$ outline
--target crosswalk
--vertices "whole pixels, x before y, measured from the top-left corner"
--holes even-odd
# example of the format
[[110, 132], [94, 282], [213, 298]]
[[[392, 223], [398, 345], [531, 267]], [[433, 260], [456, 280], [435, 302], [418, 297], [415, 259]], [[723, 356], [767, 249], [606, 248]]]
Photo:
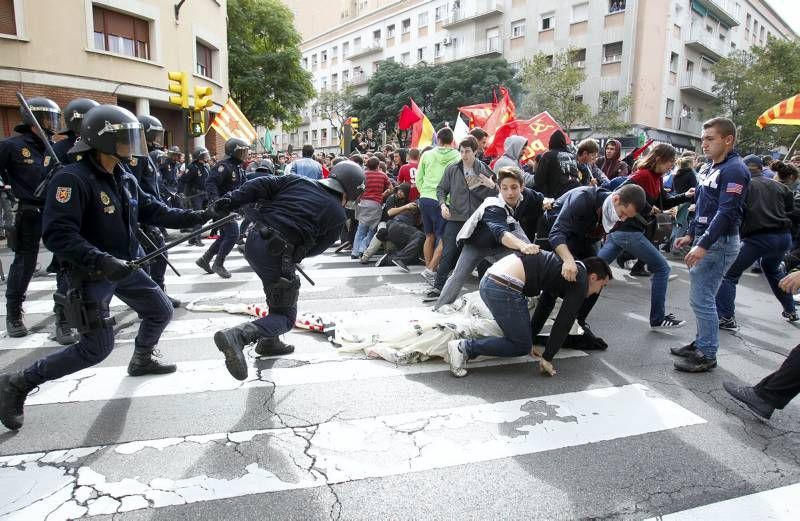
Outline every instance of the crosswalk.
[[[249, 320], [245, 315], [179, 310], [161, 338], [160, 351], [179, 366], [176, 373], [162, 377], [127, 378], [126, 367], [138, 325], [135, 316], [116, 298], [111, 310], [118, 315], [117, 347], [104, 363], [42, 386], [26, 402], [26, 425], [16, 434], [0, 432], [0, 520], [55, 520], [110, 515], [117, 519], [150, 513], [160, 519], [199, 517], [207, 519], [281, 518], [312, 519], [420, 518], [420, 510], [381, 515], [366, 513], [376, 491], [390, 495], [399, 478], [422, 489], [441, 487], [443, 497], [453, 493], [454, 484], [442, 477], [488, 473], [493, 479], [484, 486], [504, 489], [503, 475], [522, 458], [573, 458], [628, 443], [680, 444], [681, 437], [710, 425], [706, 414], [660, 393], [645, 382], [626, 381], [614, 375], [593, 378], [588, 372], [601, 355], [566, 349], [559, 353], [557, 379], [539, 377], [532, 357], [487, 359], [469, 364], [470, 377], [455, 380], [442, 359], [405, 365], [340, 352], [324, 335], [296, 329], [284, 338], [297, 347], [293, 354], [278, 358], [259, 358], [248, 352], [249, 378], [241, 383], [229, 376], [211, 338], [214, 331]], [[390, 317], [402, 322], [424, 311], [418, 296], [427, 290], [416, 268], [408, 275], [393, 267], [362, 266], [330, 251], [302, 264], [317, 285], [302, 284], [300, 310], [346, 317], [356, 312], [366, 321]], [[201, 273], [193, 262], [202, 249], [183, 245], [170, 254], [182, 277], [167, 272], [168, 292], [185, 302], [264, 303], [260, 283], [236, 249], [226, 262], [234, 277], [227, 280]], [[52, 339], [51, 294], [56, 281], [40, 277], [33, 282], [25, 308], [33, 333], [22, 339], [0, 338], [0, 359], [6, 370], [16, 370], [59, 348]], [[674, 506], [651, 511], [651, 515], [673, 513], [663, 519], [720, 519], [715, 512], [747, 511], [747, 496], [735, 507], [681, 514]], [[429, 519], [474, 518], [463, 504], [455, 509], [433, 504], [423, 509]], [[527, 501], [536, 500], [540, 476], [533, 475]], [[768, 496], [773, 503], [795, 492], [797, 487]], [[542, 518], [567, 519], [574, 517], [565, 510]], [[291, 515], [276, 515], [285, 501], [292, 506]], [[619, 462], [601, 460], [586, 463], [614, 468]], [[264, 505], [257, 517], [252, 505]]]

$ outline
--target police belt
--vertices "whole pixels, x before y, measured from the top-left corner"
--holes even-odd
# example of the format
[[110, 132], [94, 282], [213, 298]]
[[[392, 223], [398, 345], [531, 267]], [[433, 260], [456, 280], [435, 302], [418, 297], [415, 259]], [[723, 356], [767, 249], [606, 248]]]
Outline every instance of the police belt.
[[255, 222], [254, 226], [259, 235], [266, 243], [268, 253], [273, 256], [288, 256], [296, 263], [303, 259], [307, 250], [303, 245], [298, 246], [288, 240], [282, 232], [270, 226]]
[[38, 205], [33, 203], [28, 202], [18, 201], [17, 206], [17, 212], [21, 212], [42, 213], [42, 205]]

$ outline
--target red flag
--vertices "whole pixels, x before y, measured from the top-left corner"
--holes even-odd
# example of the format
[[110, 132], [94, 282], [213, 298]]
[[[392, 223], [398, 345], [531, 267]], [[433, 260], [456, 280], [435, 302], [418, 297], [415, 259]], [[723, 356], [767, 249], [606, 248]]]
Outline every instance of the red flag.
[[494, 110], [497, 105], [494, 103], [481, 103], [483, 104], [478, 104], [460, 107], [458, 109], [463, 115], [467, 117], [470, 128], [477, 127], [483, 127], [486, 123], [487, 120]]
[[[486, 150], [486, 155], [497, 157], [503, 154], [505, 141], [509, 136], [518, 135], [528, 139], [528, 145], [522, 156], [523, 162], [548, 149], [549, 139], [556, 130], [563, 131], [554, 119], [545, 111], [528, 120], [516, 120], [508, 122], [499, 128], [495, 134], [494, 140]], [[564, 131], [567, 143], [571, 142]]]
[[412, 108], [407, 105], [404, 105], [399, 116], [398, 124], [399, 130], [406, 130], [412, 127], [414, 124], [422, 119], [421, 110], [419, 113], [415, 112]]
[[504, 87], [500, 87], [502, 98], [497, 104], [494, 110], [482, 128], [489, 134], [489, 149], [493, 143], [494, 135], [501, 126], [515, 119], [515, 106], [509, 95], [508, 90]]

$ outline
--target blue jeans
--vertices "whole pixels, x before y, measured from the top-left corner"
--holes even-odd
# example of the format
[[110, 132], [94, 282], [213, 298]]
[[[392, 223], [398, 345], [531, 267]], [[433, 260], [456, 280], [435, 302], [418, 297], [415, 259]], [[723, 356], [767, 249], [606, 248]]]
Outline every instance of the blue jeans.
[[[86, 282], [83, 287], [87, 300], [98, 302], [103, 317], [110, 316], [109, 305], [111, 298], [115, 295], [137, 313], [141, 321], [135, 341], [135, 347], [154, 348], [173, 315], [173, 308], [162, 289], [142, 270], [136, 270], [129, 276], [117, 282], [112, 282], [105, 280]], [[100, 363], [110, 354], [114, 346], [114, 330], [111, 326], [99, 328], [81, 335], [80, 341], [37, 361], [24, 372], [26, 381], [33, 385], [38, 385], [50, 380], [54, 380]]]
[[457, 221], [445, 221], [444, 233], [442, 238], [443, 249], [441, 259], [436, 274], [434, 285], [435, 288], [442, 290], [461, 253], [463, 242], [461, 244], [457, 243], [456, 239], [465, 222]]
[[530, 353], [532, 346], [531, 326], [527, 298], [521, 293], [499, 284], [484, 275], [480, 284], [480, 296], [491, 312], [498, 325], [504, 333], [505, 337], [488, 337], [465, 341], [464, 350], [469, 359], [482, 355], [505, 357], [511, 357], [522, 356]]
[[378, 223], [376, 223], [372, 226], [363, 223], [359, 223], [356, 233], [351, 256], [356, 257], [364, 253], [367, 249], [372, 239], [376, 232]]
[[512, 251], [502, 245], [495, 248], [479, 248], [470, 244], [464, 244], [452, 273], [443, 286], [441, 293], [433, 309], [436, 310], [444, 305], [448, 305], [456, 300], [465, 282], [472, 272], [480, 263], [484, 258], [504, 255]]
[[615, 260], [623, 251], [631, 254], [646, 264], [652, 273], [651, 286], [651, 303], [649, 320], [651, 325], [659, 325], [665, 318], [665, 303], [670, 270], [669, 264], [650, 241], [645, 237], [644, 233], [631, 231], [617, 231], [608, 235], [606, 241], [598, 255], [609, 263]]
[[728, 270], [716, 295], [716, 305], [719, 318], [735, 318], [735, 307], [736, 287], [742, 274], [746, 270], [757, 260], [761, 260], [761, 268], [768, 282], [773, 293], [781, 304], [785, 312], [791, 313], [795, 312], [795, 304], [791, 294], [784, 292], [778, 285], [783, 274], [780, 268], [780, 263], [791, 245], [791, 233], [786, 231], [759, 234], [743, 239], [741, 249], [733, 264]]
[[689, 270], [690, 276], [690, 304], [694, 312], [697, 324], [696, 347], [708, 358], [715, 359], [719, 344], [719, 322], [717, 313], [715, 297], [725, 274], [731, 266], [738, 255], [740, 243], [738, 235], [729, 235], [720, 237], [708, 250], [704, 258]]

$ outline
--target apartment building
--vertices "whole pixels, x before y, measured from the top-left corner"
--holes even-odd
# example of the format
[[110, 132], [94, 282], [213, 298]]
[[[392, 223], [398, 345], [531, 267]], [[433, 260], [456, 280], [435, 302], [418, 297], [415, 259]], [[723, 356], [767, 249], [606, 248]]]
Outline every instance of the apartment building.
[[[152, 114], [162, 121], [166, 129], [166, 142], [184, 147], [184, 131], [180, 108], [169, 104], [167, 71], [184, 71], [190, 74], [189, 87], [191, 97], [194, 87], [213, 87], [214, 111], [220, 110], [228, 96], [228, 68], [225, 0], [195, 0], [183, 3], [176, 12], [178, 2], [156, 0], [0, 0], [0, 137], [9, 136], [20, 119], [18, 103], [13, 93], [20, 91], [26, 96], [47, 96], [63, 107], [73, 98], [85, 97], [122, 106], [137, 114]], [[221, 152], [222, 142], [213, 131], [191, 144], [207, 146], [212, 153]]]
[[[682, 148], [696, 148], [702, 121], [710, 115], [710, 104], [714, 99], [711, 65], [734, 50], [765, 43], [769, 37], [792, 38], [798, 37], [764, 0], [474, 0], [442, 0], [379, 2], [359, 2], [342, 2], [343, 21], [331, 20], [329, 29], [306, 38], [302, 46], [302, 65], [313, 74], [316, 90], [339, 89], [351, 84], [365, 93], [368, 80], [384, 59], [412, 66], [419, 62], [442, 63], [474, 57], [505, 57], [514, 67], [520, 67], [526, 58], [540, 51], [548, 55], [570, 47], [575, 48], [574, 61], [586, 71], [587, 78], [579, 95], [594, 110], [630, 95], [633, 103], [623, 118], [646, 135]], [[277, 133], [278, 147], [311, 143], [318, 148], [333, 150], [338, 146], [338, 129], [313, 113], [312, 104], [303, 113], [304, 123], [295, 133]], [[353, 17], [353, 5], [365, 7]], [[587, 134], [573, 128], [576, 137]]]

